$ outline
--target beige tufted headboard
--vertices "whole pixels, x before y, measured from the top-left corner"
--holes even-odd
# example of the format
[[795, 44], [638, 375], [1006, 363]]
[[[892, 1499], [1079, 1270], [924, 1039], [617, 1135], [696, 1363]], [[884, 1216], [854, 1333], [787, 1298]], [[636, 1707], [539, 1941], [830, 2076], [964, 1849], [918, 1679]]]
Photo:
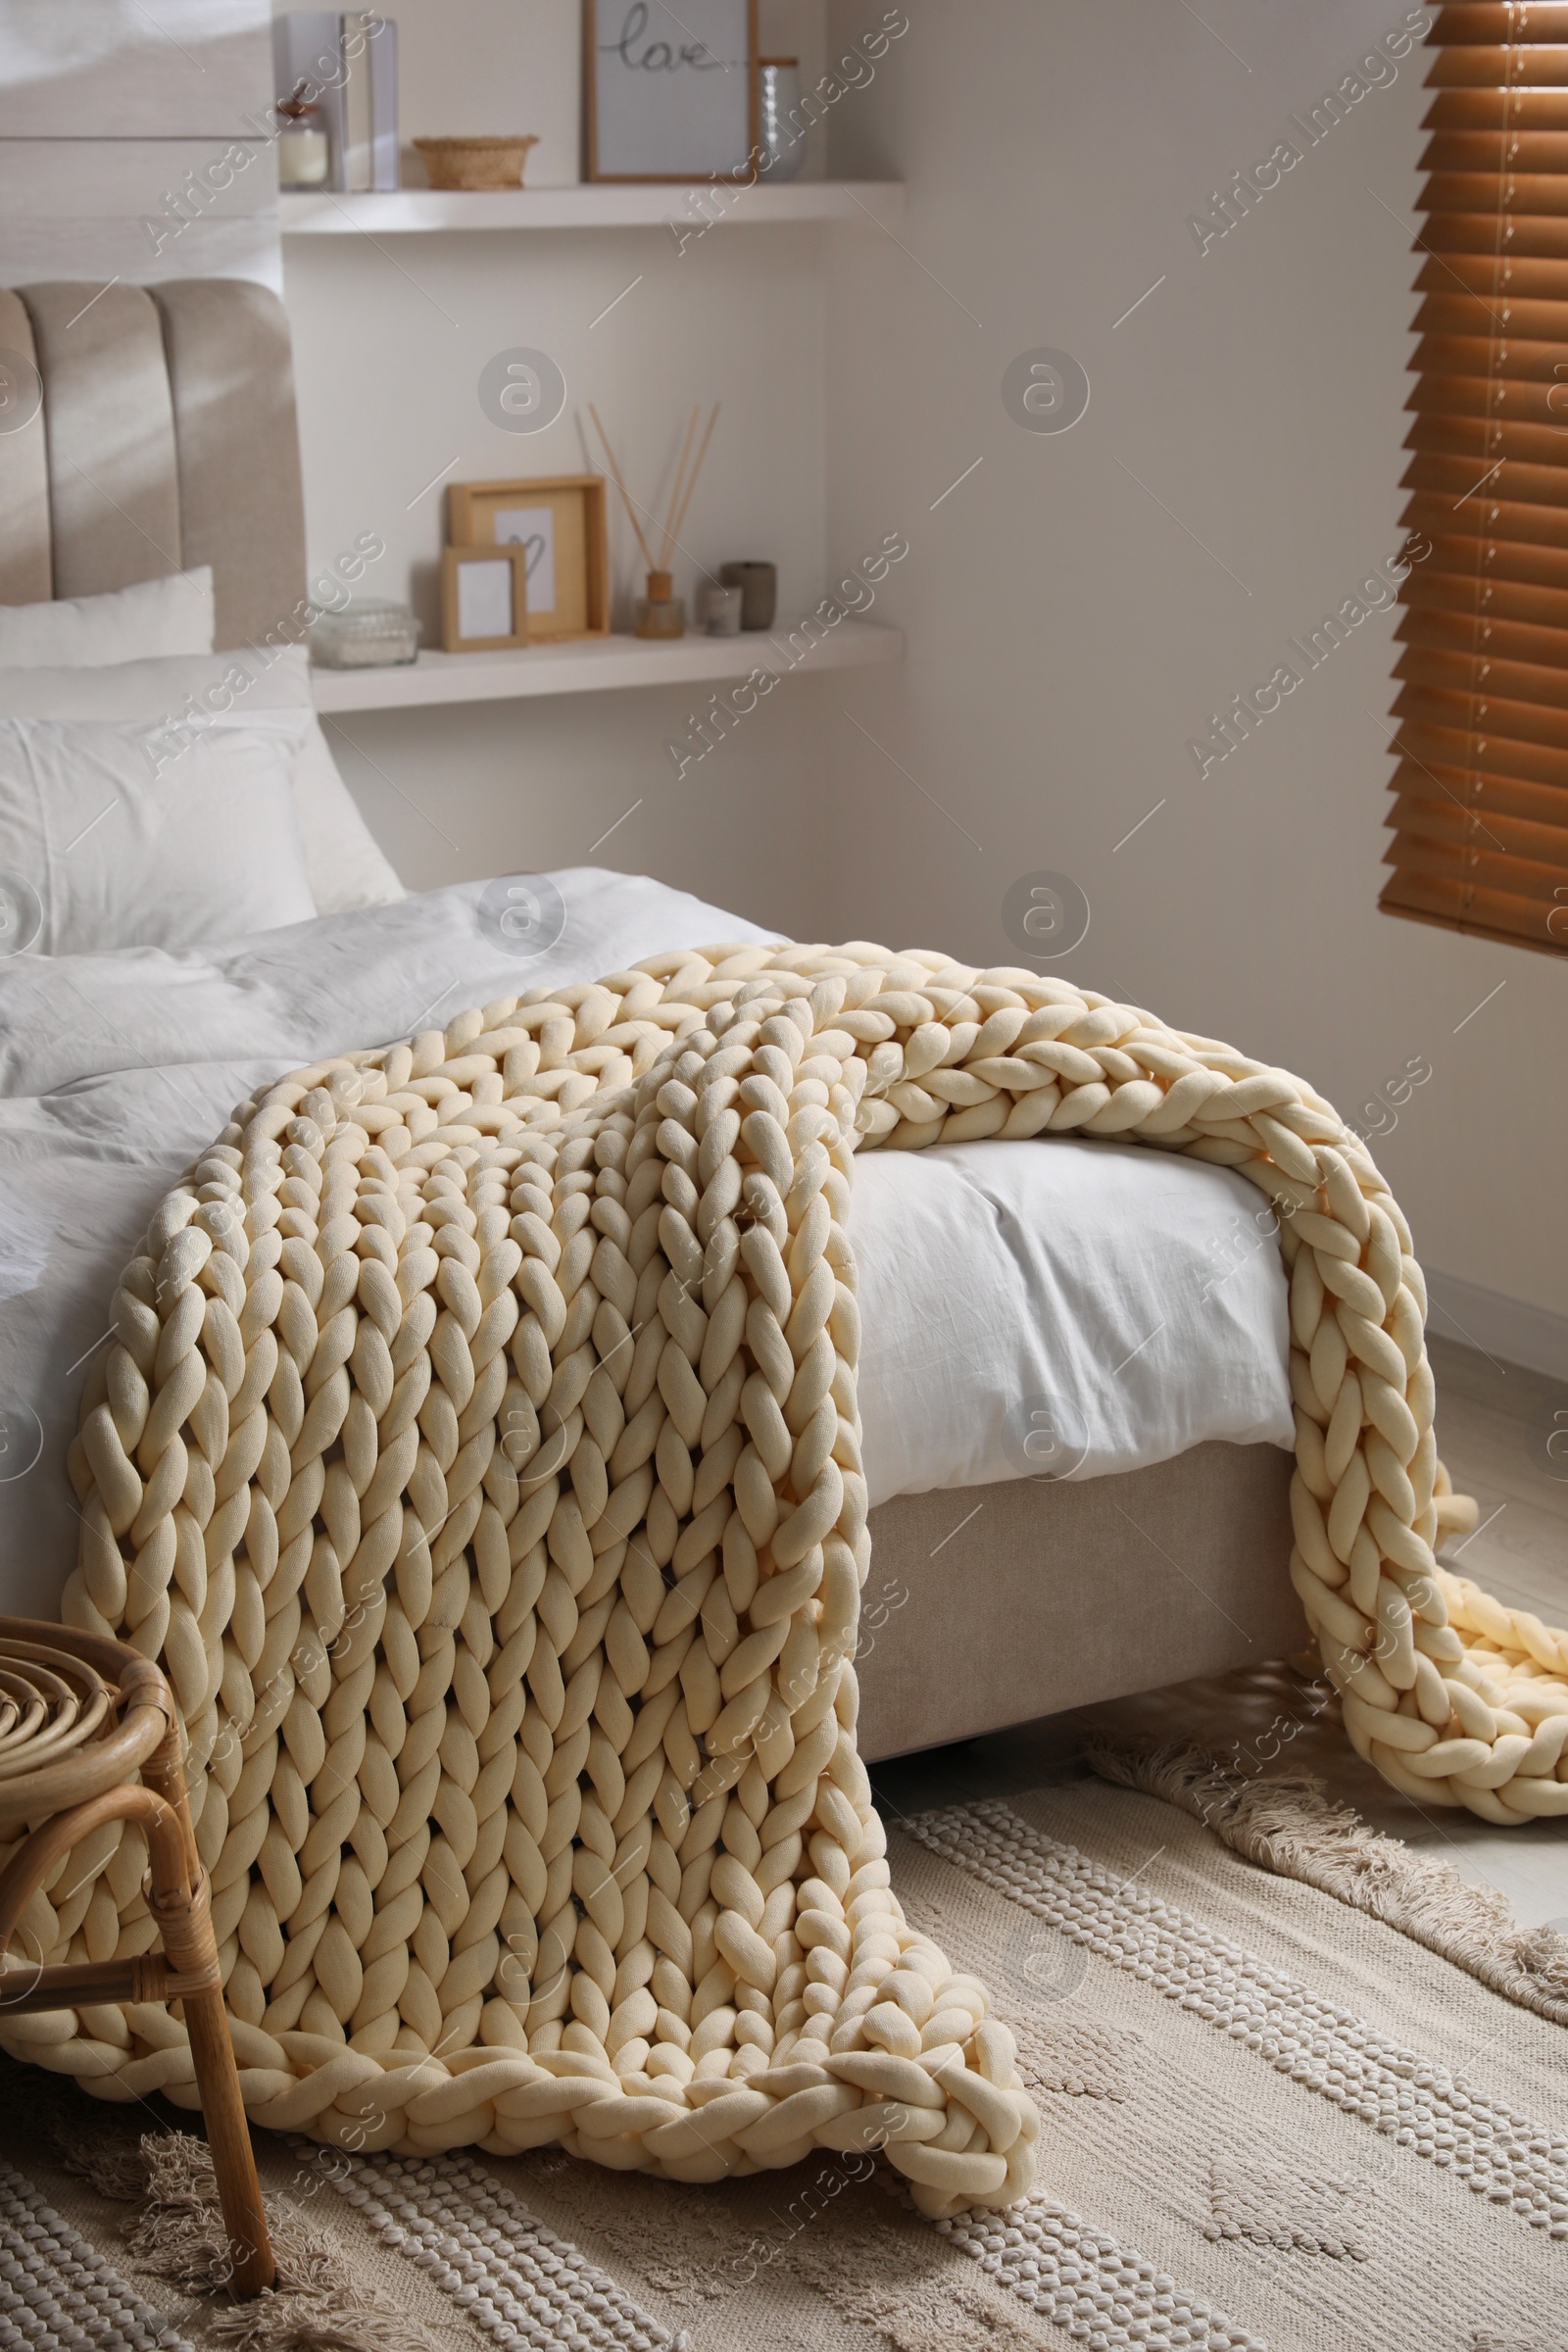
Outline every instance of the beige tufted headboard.
[[306, 594], [303, 501], [288, 328], [281, 305], [270, 290], [246, 279], [176, 280], [149, 287], [57, 282], [0, 292], [0, 352], [14, 352], [36, 367], [43, 388], [42, 411], [19, 429], [0, 433], [0, 603], [24, 603], [102, 592], [209, 563], [215, 576], [218, 649], [239, 646], [275, 630]]

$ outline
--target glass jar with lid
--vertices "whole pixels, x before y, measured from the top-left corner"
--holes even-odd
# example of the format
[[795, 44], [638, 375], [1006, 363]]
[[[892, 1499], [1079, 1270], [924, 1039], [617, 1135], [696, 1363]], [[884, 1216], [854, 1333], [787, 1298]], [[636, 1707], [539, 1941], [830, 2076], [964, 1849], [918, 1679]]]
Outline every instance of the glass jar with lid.
[[276, 143], [279, 187], [285, 189], [321, 187], [328, 178], [330, 158], [329, 141], [318, 107], [306, 96], [310, 84], [302, 78], [289, 98], [278, 103], [276, 112], [286, 125], [279, 132]]
[[420, 624], [407, 606], [387, 601], [366, 599], [336, 612], [321, 614], [311, 629], [310, 658], [317, 666], [342, 669], [414, 663], [418, 654]]

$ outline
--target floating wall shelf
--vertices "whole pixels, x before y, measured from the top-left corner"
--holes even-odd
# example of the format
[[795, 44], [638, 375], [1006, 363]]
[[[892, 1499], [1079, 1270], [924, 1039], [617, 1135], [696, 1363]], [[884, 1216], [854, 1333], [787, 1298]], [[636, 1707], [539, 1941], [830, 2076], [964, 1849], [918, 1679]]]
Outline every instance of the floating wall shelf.
[[453, 232], [502, 230], [651, 227], [748, 224], [757, 225], [841, 221], [891, 225], [903, 217], [906, 190], [901, 182], [825, 182], [764, 183], [742, 189], [636, 183], [475, 192], [414, 189], [377, 194], [284, 193], [279, 200], [280, 225], [284, 236]]
[[781, 623], [771, 632], [721, 638], [694, 635], [670, 643], [651, 643], [623, 634], [489, 654], [422, 653], [415, 664], [359, 670], [312, 669], [312, 687], [317, 710], [330, 713], [694, 683], [746, 676], [756, 667], [785, 675], [898, 663], [903, 658], [904, 636], [898, 629], [845, 619], [793, 662], [789, 625]]

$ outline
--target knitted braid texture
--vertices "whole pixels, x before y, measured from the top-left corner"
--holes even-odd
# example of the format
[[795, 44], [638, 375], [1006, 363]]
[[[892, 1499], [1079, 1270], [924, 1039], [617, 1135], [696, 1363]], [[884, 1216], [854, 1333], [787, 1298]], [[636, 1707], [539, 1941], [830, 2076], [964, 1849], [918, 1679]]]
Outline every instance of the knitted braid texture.
[[[869, 1554], [856, 1393], [858, 1324], [846, 1220], [853, 1151], [991, 1137], [1114, 1136], [1241, 1169], [1276, 1205], [1289, 1281], [1298, 1440], [1292, 1570], [1357, 1747], [1399, 1788], [1504, 1823], [1568, 1812], [1568, 1641], [1435, 1566], [1446, 1486], [1435, 1453], [1422, 1282], [1404, 1220], [1361, 1144], [1299, 1080], [1062, 981], [859, 945], [671, 953], [599, 982], [503, 999], [405, 1043], [314, 1065], [250, 1101], [161, 1206], [116, 1298], [116, 1326], [70, 1458], [85, 1531], [63, 1614], [162, 1660], [180, 1703], [247, 2108], [254, 2121], [365, 2151], [517, 2150], [553, 2141], [604, 2164], [704, 2181], [830, 2150], [881, 2146], [933, 2217], [1026, 2194], [1039, 2126], [985, 1990], [904, 1920], [855, 1740], [857, 1616]], [[156, 2089], [196, 2104], [184, 2028], [161, 2006], [114, 2005], [9, 2021], [4, 2045], [121, 2100]], [[151, 1945], [139, 1838], [113, 1834], [74, 1857], [24, 1919], [30, 1955], [94, 1960]]]

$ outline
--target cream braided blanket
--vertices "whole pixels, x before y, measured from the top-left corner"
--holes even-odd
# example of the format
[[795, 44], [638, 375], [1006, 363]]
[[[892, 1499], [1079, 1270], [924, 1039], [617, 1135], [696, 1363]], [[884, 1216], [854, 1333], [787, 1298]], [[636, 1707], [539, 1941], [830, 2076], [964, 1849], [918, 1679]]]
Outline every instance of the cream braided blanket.
[[[1401, 1789], [1504, 1823], [1568, 1812], [1568, 1640], [1436, 1568], [1431, 1546], [1446, 1514], [1423, 1339], [1424, 1288], [1403, 1218], [1361, 1145], [1300, 1081], [1064, 982], [857, 945], [672, 954], [592, 984], [504, 999], [408, 1042], [305, 1069], [249, 1102], [160, 1209], [116, 1299], [116, 1329], [71, 1458], [86, 1533], [64, 1614], [163, 1659], [182, 1708], [248, 2109], [255, 2121], [357, 2148], [515, 2150], [552, 2141], [605, 2164], [701, 2181], [831, 2149], [883, 2145], [928, 2214], [1018, 2200], [1030, 2184], [1037, 2122], [984, 1989], [904, 1921], [855, 1741], [857, 1614], [869, 1552], [858, 1433], [856, 1274], [844, 1228], [853, 1151], [984, 1136], [1111, 1135], [1239, 1167], [1276, 1203], [1288, 1267], [1298, 1436], [1292, 1571], [1358, 1747]], [[184, 2031], [162, 2007], [130, 2005], [9, 2021], [3, 2042], [118, 2099], [154, 2089], [195, 2103]], [[77, 1852], [25, 1921], [44, 1957], [100, 1958], [150, 1944], [138, 1841]]]

